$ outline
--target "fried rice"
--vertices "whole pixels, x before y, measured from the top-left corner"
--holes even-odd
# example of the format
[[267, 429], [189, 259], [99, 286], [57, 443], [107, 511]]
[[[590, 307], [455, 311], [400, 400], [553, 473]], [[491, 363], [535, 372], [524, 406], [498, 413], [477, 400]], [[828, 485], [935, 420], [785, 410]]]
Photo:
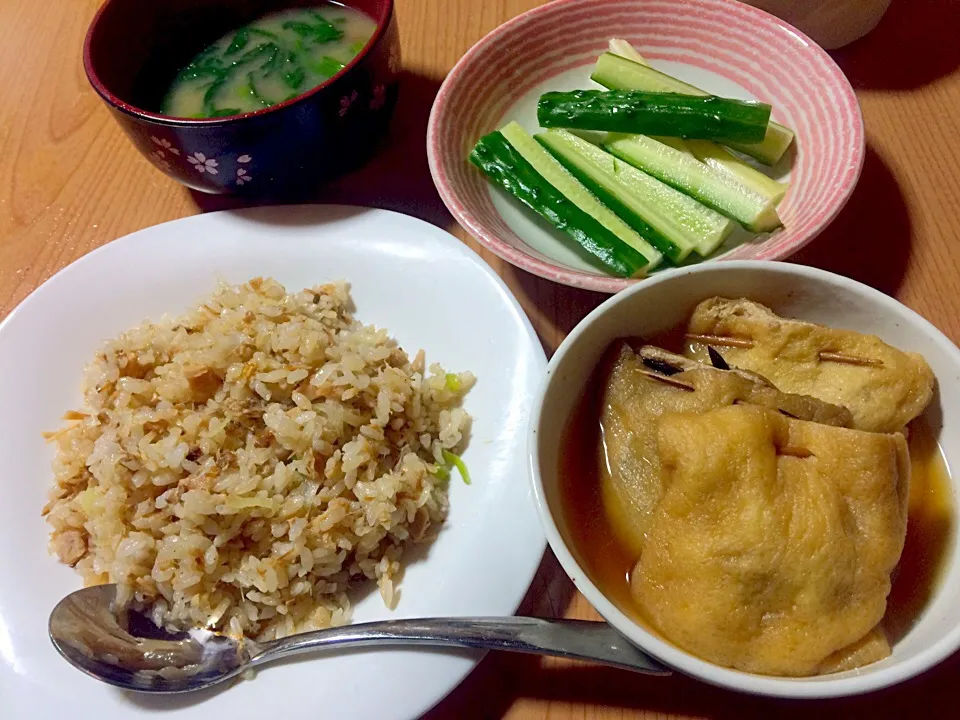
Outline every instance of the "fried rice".
[[87, 584], [118, 583], [120, 601], [147, 611], [156, 623], [173, 630], [200, 626], [263, 640], [349, 621], [349, 592], [362, 582], [375, 581], [387, 606], [395, 604], [403, 551], [412, 543], [432, 540], [447, 514], [449, 472], [467, 440], [470, 419], [460, 402], [475, 381], [471, 372], [449, 374], [435, 364], [425, 373], [423, 350], [411, 360], [385, 330], [354, 322], [347, 285], [336, 282], [290, 295], [277, 281], [257, 278], [239, 286], [220, 285], [214, 295], [179, 318], [144, 324], [109, 342], [86, 369], [84, 410], [67, 412], [68, 426], [49, 435], [57, 450], [53, 467], [56, 483], [44, 512], [52, 528], [51, 551], [80, 572]]

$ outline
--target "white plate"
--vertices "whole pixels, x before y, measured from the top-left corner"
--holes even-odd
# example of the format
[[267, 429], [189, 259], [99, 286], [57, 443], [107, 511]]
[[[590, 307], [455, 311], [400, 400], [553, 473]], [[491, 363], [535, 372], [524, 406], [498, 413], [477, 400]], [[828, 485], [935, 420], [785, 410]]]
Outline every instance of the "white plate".
[[384, 327], [412, 354], [419, 348], [450, 370], [473, 370], [479, 381], [464, 403], [475, 423], [465, 456], [474, 484], [451, 483], [449, 521], [425, 558], [407, 567], [397, 611], [388, 612], [374, 591], [355, 607], [354, 621], [420, 616], [512, 615], [537, 570], [545, 544], [527, 479], [525, 429], [533, 397], [543, 376], [546, 358], [530, 323], [505, 285], [477, 255], [439, 228], [393, 212], [336, 206], [303, 206], [214, 213], [152, 227], [113, 242], [74, 263], [41, 286], [0, 325], [0, 657], [0, 714], [4, 719], [80, 717], [107, 719], [155, 716], [158, 709], [168, 718], [226, 717], [407, 719], [420, 715], [453, 689], [474, 666], [481, 655], [421, 650], [364, 651], [310, 658], [262, 670], [255, 679], [220, 690], [173, 698], [127, 694], [86, 677], [59, 657], [47, 637], [47, 614], [61, 597], [81, 586], [79, 575], [47, 554], [47, 526], [39, 514], [51, 483], [52, 448], [43, 441], [41, 431], [58, 428], [63, 411], [81, 406], [81, 372], [103, 341], [144, 320], [181, 312], [213, 290], [218, 279], [239, 283], [257, 275], [272, 276], [293, 290], [340, 278], [350, 281], [358, 320]]

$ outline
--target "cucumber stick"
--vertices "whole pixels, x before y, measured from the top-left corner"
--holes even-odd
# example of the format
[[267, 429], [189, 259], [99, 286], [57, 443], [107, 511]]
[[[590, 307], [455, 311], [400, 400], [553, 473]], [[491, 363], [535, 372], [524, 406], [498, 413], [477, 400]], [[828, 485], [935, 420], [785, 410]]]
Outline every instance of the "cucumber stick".
[[625, 277], [641, 274], [648, 263], [645, 258], [568, 199], [542, 177], [499, 132], [495, 131], [483, 137], [478, 141], [470, 155], [470, 160], [492, 180], [573, 240], [574, 248], [592, 264], [608, 272]]
[[767, 104], [727, 99], [713, 96], [696, 97], [677, 93], [626, 91], [573, 90], [562, 92], [547, 92], [539, 97], [537, 114], [540, 125], [547, 128], [558, 127], [705, 139], [735, 140], [749, 142], [762, 140], [766, 131], [771, 108]]
[[610, 53], [617, 55], [637, 63], [647, 65], [646, 61], [632, 45], [624, 39], [615, 38], [609, 40], [608, 44]]
[[607, 205], [673, 262], [680, 263], [693, 250], [705, 256], [714, 251], [733, 230], [733, 222], [682, 193], [611, 155], [600, 148], [565, 130], [552, 129], [535, 136], [566, 167]]
[[[694, 141], [685, 139], [665, 136], [659, 136], [652, 138], [679, 151], [691, 157], [695, 157], [693, 152], [690, 148], [689, 143]], [[702, 143], [712, 145], [717, 145], [711, 141], [701, 140]]]
[[772, 179], [766, 175], [745, 163], [721, 146], [713, 142], [700, 140], [687, 140], [684, 146], [685, 150], [692, 153], [698, 160], [715, 169], [733, 175], [739, 182], [768, 199], [776, 205], [781, 201], [789, 187], [788, 183], [782, 183]]
[[[600, 55], [591, 79], [609, 89], [677, 93], [698, 96], [710, 96], [707, 92], [658, 71], [644, 64], [610, 52]], [[756, 159], [765, 164], [772, 165], [777, 163], [793, 141], [794, 135], [792, 130], [771, 120], [761, 142], [724, 141], [727, 145]]]
[[747, 188], [732, 176], [709, 167], [695, 158], [646, 136], [640, 135], [610, 136], [604, 146], [609, 152], [719, 212], [736, 220], [752, 231], [759, 232], [768, 232], [781, 225], [774, 203], [769, 199]]
[[504, 137], [529, 164], [550, 184], [569, 200], [648, 261], [647, 270], [654, 268], [662, 261], [662, 254], [589, 191], [546, 150], [516, 122], [512, 122], [500, 130]]

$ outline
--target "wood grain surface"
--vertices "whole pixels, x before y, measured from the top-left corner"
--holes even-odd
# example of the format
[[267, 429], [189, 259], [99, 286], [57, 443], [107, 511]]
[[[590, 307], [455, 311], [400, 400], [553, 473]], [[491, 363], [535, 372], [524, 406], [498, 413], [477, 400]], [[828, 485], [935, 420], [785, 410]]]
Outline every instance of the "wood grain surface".
[[[235, 204], [231, 201], [192, 193], [151, 168], [126, 139], [86, 81], [80, 61], [82, 38], [99, 0], [0, 0], [0, 318], [55, 272], [95, 248], [142, 227]], [[794, 260], [848, 275], [894, 296], [932, 321], [956, 343], [960, 338], [960, 47], [960, 3], [956, 0], [897, 0], [871, 36], [833, 54], [856, 88], [865, 115], [868, 149], [862, 178], [849, 204], [835, 223]], [[774, 701], [733, 694], [682, 677], [646, 678], [619, 671], [519, 656], [489, 655], [459, 688], [427, 716], [433, 720], [506, 717], [515, 720], [593, 720], [713, 717], [956, 717], [954, 694], [960, 658], [956, 656], [920, 678], [868, 697], [818, 702]], [[535, 0], [397, 0], [405, 69], [399, 106], [389, 146], [371, 166], [323, 192], [317, 202], [347, 202], [399, 210], [447, 228], [474, 248], [506, 279], [532, 320], [548, 353], [603, 296], [559, 286], [514, 269], [472, 242], [447, 213], [431, 183], [423, 144], [430, 104], [448, 70], [469, 47], [497, 25], [539, 3]], [[598, 617], [547, 554], [522, 611], [526, 613], [586, 618]]]

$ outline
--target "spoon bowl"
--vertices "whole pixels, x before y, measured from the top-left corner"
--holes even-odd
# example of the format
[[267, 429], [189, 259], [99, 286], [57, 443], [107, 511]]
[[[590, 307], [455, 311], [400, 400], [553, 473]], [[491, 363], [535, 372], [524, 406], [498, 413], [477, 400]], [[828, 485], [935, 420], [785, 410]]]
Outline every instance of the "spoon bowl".
[[237, 641], [227, 636], [201, 629], [175, 634], [163, 632], [145, 618], [127, 610], [115, 610], [116, 584], [89, 587], [72, 593], [59, 602], [51, 614], [49, 624], [50, 637], [57, 651], [70, 663], [94, 678], [122, 688], [149, 692], [174, 693], [203, 689], [236, 676], [259, 654], [261, 648], [251, 641]]
[[646, 674], [663, 675], [670, 671], [634, 646], [606, 623], [521, 617], [413, 619], [365, 623], [298, 634], [267, 642], [238, 640], [202, 628], [183, 633], [167, 633], [142, 616], [116, 605], [116, 584], [88, 587], [70, 594], [56, 605], [48, 621], [51, 640], [62, 657], [91, 677], [126, 690], [162, 694], [184, 693], [200, 690], [231, 679], [256, 666], [285, 657], [325, 648], [412, 645], [493, 649], [587, 660]]

